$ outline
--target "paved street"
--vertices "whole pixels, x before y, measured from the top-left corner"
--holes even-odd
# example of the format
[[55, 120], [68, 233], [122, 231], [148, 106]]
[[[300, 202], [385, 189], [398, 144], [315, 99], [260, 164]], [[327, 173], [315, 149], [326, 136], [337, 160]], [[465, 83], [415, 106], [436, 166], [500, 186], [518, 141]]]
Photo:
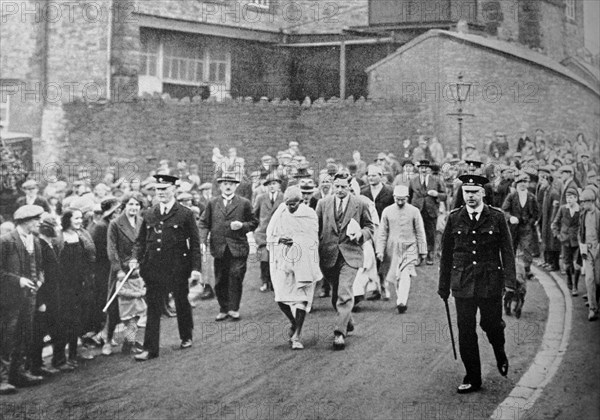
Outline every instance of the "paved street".
[[[548, 301], [538, 281], [530, 282], [522, 319], [506, 317], [507, 353], [512, 364], [508, 377], [503, 379], [497, 371], [492, 351], [483, 333], [479, 329], [484, 385], [482, 392], [461, 396], [454, 392], [463, 375], [462, 363], [453, 359], [443, 304], [435, 292], [437, 285], [437, 266], [418, 268], [419, 277], [413, 283], [408, 312], [398, 316], [392, 302], [363, 302], [359, 313], [355, 313], [356, 329], [348, 338], [346, 351], [334, 352], [331, 348], [333, 312], [328, 299], [315, 299], [314, 311], [309, 315], [304, 334], [305, 351], [292, 351], [286, 340], [287, 325], [273, 300], [272, 295], [259, 292], [258, 264], [250, 264], [246, 279], [241, 322], [214, 323], [213, 319], [218, 309], [215, 301], [200, 302], [194, 310], [195, 326], [194, 347], [180, 351], [175, 319], [163, 319], [161, 357], [143, 364], [116, 353], [109, 357], [101, 356], [82, 365], [78, 371], [53, 377], [40, 387], [22, 390], [15, 396], [3, 397], [0, 407], [4, 418], [74, 418], [121, 418], [144, 419], [154, 418], [259, 419], [464, 419], [500, 417], [494, 410], [508, 395], [531, 364], [542, 340], [548, 311]], [[513, 418], [526, 418], [525, 407], [515, 407]]]

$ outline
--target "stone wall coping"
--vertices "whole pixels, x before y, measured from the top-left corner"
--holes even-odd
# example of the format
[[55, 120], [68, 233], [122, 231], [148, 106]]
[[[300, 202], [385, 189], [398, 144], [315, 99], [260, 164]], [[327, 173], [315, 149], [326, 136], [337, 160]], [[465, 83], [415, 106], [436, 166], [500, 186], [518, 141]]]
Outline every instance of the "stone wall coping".
[[435, 29], [427, 32], [417, 37], [401, 47], [395, 52], [364, 70], [369, 73], [386, 63], [401, 55], [406, 51], [429, 39], [439, 37], [444, 37], [459, 42], [467, 42], [472, 45], [489, 49], [502, 54], [509, 55], [534, 64], [554, 72], [575, 82], [590, 90], [595, 94], [600, 97], [600, 90], [556, 61], [542, 54], [526, 48], [520, 45], [478, 35], [461, 33]]

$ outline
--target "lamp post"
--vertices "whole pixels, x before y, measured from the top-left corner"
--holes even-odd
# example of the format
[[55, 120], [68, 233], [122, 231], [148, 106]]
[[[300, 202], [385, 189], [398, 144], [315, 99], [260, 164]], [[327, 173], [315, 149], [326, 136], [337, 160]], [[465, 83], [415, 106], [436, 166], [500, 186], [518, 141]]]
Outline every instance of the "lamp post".
[[447, 116], [453, 116], [457, 117], [459, 130], [458, 135], [458, 153], [459, 159], [462, 159], [462, 124], [465, 116], [469, 116], [473, 117], [476, 115], [463, 112], [463, 104], [468, 98], [471, 89], [472, 83], [463, 82], [463, 75], [461, 72], [458, 76], [458, 82], [454, 85], [450, 87], [453, 88], [453, 95], [455, 86], [456, 94], [455, 96], [458, 103], [458, 112], [454, 113], [448, 113]]

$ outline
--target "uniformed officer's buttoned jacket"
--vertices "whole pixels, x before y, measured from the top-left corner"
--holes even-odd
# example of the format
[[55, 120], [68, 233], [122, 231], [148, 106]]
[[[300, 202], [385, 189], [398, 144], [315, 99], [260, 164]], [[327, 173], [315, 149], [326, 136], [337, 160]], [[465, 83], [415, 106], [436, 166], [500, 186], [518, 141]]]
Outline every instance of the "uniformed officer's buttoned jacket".
[[515, 261], [511, 236], [503, 212], [499, 209], [484, 205], [478, 221], [473, 223], [465, 206], [450, 213], [442, 239], [442, 254], [440, 262], [440, 273], [439, 290], [441, 294], [450, 290], [455, 298], [465, 298], [478, 297], [485, 298], [501, 296], [505, 286], [515, 288], [516, 282]]
[[168, 282], [175, 280], [188, 280], [192, 270], [201, 271], [201, 259], [199, 233], [193, 212], [189, 209], [175, 202], [170, 211], [165, 215], [161, 215], [159, 203], [144, 213], [142, 223], [135, 244], [133, 254], [140, 264], [140, 274], [147, 283], [157, 280]]

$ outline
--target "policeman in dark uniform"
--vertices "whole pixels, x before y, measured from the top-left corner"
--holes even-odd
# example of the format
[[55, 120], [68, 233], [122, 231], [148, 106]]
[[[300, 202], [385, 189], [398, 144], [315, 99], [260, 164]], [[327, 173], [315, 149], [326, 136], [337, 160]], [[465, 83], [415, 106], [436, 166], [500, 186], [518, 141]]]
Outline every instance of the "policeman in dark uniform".
[[191, 348], [193, 323], [191, 306], [188, 299], [189, 287], [188, 279], [200, 280], [201, 261], [199, 231], [192, 211], [176, 202], [174, 196], [177, 177], [166, 175], [155, 175], [156, 181], [154, 185], [158, 202], [144, 214], [142, 223], [133, 252], [134, 257], [129, 264], [130, 268], [140, 268], [140, 274], [146, 283], [147, 291], [146, 297], [148, 308], [143, 352], [135, 356], [136, 360], [143, 361], [157, 357], [159, 353], [160, 319], [164, 296], [170, 292], [174, 295], [181, 344], [181, 348]]
[[466, 205], [451, 212], [442, 239], [442, 250], [438, 293], [444, 300], [448, 299], [451, 289], [455, 301], [459, 334], [459, 349], [466, 372], [463, 382], [458, 388], [458, 393], [467, 393], [479, 390], [482, 383], [478, 339], [476, 332], [476, 317], [478, 308], [480, 313], [480, 324], [493, 348], [499, 372], [505, 377], [508, 370], [508, 362], [504, 349], [505, 340], [504, 333], [505, 324], [502, 319], [502, 296], [504, 289], [514, 291], [516, 284], [515, 261], [510, 233], [502, 210], [483, 204], [484, 185], [488, 183], [487, 178], [475, 175], [464, 175], [458, 178], [462, 181], [462, 190]]
[[[471, 160], [465, 160], [467, 174], [475, 174], [479, 175], [481, 173], [483, 164], [481, 161]], [[485, 204], [491, 205], [494, 197], [492, 184], [488, 181], [484, 187], [485, 194], [483, 200]], [[454, 198], [452, 208], [455, 209], [461, 208], [465, 203], [462, 189], [459, 185], [459, 187]]]

